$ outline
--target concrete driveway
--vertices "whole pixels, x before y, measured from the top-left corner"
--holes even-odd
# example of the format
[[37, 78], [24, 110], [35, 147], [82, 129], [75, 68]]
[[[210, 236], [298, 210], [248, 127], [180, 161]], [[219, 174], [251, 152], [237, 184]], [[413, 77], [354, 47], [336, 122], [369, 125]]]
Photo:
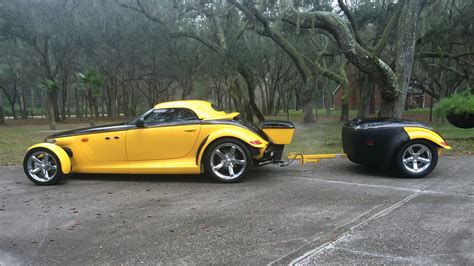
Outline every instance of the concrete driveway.
[[242, 184], [220, 184], [211, 182], [204, 176], [114, 176], [94, 175], [74, 176], [56, 186], [46, 187], [35, 186], [27, 179], [19, 167], [0, 167], [0, 264], [96, 264], [100, 263], [223, 264], [277, 264], [376, 263], [431, 264], [435, 263], [474, 264], [474, 157], [442, 157], [436, 170], [428, 177], [420, 179], [400, 178], [392, 174], [368, 169], [343, 160], [328, 161], [313, 165], [280, 168], [269, 166], [254, 170]]

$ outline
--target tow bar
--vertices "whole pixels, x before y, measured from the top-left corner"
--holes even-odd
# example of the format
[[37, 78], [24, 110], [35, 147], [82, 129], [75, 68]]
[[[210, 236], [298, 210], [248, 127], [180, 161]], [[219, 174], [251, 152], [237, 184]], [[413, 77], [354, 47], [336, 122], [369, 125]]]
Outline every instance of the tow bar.
[[347, 158], [347, 154], [343, 153], [344, 154], [303, 154], [294, 152], [290, 152], [288, 156], [289, 161], [286, 162], [282, 161], [278, 161], [274, 162], [281, 167], [285, 167], [289, 165], [295, 161], [295, 160], [299, 160], [301, 161], [301, 165], [304, 165], [308, 163], [317, 163], [324, 159], [334, 159]]

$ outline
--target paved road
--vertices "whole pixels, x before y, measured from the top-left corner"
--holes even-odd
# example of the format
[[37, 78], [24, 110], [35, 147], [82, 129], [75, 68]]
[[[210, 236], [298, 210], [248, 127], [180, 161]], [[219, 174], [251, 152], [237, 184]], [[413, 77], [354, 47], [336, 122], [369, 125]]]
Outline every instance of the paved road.
[[58, 186], [44, 187], [35, 186], [24, 177], [20, 167], [0, 167], [0, 264], [71, 264], [110, 263], [223, 264], [260, 264], [369, 263], [474, 264], [474, 173], [474, 157], [443, 157], [433, 175], [422, 179], [399, 178], [391, 174], [363, 168], [343, 160], [326, 162], [305, 167], [297, 166], [282, 169], [270, 166], [254, 170], [245, 182], [231, 185], [213, 183], [201, 176], [79, 176], [70, 178]]

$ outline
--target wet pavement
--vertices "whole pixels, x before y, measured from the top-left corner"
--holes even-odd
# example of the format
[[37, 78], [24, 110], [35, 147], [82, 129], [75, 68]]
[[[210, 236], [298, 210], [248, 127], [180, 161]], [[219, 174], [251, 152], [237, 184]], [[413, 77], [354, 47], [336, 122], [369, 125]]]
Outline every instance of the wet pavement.
[[254, 169], [241, 184], [221, 184], [212, 182], [204, 176], [110, 175], [78, 175], [68, 178], [56, 186], [36, 186], [26, 179], [20, 167], [0, 167], [0, 264], [95, 264], [102, 263], [221, 264], [346, 264], [350, 263], [457, 264], [474, 264], [474, 157], [442, 157], [436, 169], [430, 176], [419, 179], [400, 178], [396, 174], [364, 168], [345, 160], [324, 161], [320, 164], [282, 168], [270, 166]]

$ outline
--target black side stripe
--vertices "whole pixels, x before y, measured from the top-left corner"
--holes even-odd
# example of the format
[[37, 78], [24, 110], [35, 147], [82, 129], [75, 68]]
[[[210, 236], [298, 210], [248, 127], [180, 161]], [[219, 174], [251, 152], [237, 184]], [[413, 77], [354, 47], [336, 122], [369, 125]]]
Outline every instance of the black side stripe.
[[210, 135], [206, 136], [200, 144], [197, 151], [196, 158], [196, 164], [197, 166], [198, 162], [199, 155], [203, 147], [207, 141], [209, 137], [209, 136]]

